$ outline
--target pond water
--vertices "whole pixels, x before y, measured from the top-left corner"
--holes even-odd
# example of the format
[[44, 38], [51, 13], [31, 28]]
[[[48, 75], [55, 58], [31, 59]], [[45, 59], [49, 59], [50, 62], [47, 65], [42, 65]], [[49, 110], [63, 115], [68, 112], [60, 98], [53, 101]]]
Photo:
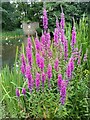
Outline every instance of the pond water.
[[[0, 68], [5, 66], [8, 65], [10, 66], [8, 67], [12, 67], [14, 63], [16, 54], [16, 49], [18, 45], [19, 50], [20, 50], [22, 42], [24, 43], [28, 40], [26, 39], [28, 38], [24, 37], [22, 38], [20, 39], [22, 40], [18, 39], [19, 40], [13, 43], [13, 44], [6, 42], [2, 43], [0, 46], [1, 53], [0, 54]], [[12, 40], [15, 41], [15, 39]]]

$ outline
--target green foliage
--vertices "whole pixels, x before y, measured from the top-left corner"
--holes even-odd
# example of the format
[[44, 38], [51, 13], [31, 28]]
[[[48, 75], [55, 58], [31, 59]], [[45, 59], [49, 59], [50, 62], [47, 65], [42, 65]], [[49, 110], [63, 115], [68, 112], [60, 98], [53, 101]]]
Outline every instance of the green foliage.
[[[27, 2], [18, 2], [10, 4], [9, 2], [3, 2], [2, 5], [2, 29], [5, 30], [12, 30], [16, 28], [19, 28], [22, 22], [22, 21], [31, 22], [39, 22], [40, 26], [41, 29], [42, 27], [42, 20], [41, 18], [42, 16], [43, 2], [32, 2], [31, 4]], [[64, 10], [65, 16], [67, 22], [72, 22], [72, 17], [74, 17], [77, 22], [78, 20], [78, 25], [80, 19], [84, 13], [87, 13], [87, 3], [83, 2], [85, 3], [80, 2], [82, 3], [73, 2], [69, 3], [71, 2], [46, 2], [46, 7], [48, 12], [49, 20], [49, 26], [50, 26], [49, 28], [51, 32], [52, 32], [55, 27], [55, 15], [58, 16], [60, 16], [61, 11], [61, 7], [60, 6], [62, 5]], [[60, 18], [59, 19], [60, 21]], [[40, 31], [41, 33], [41, 30]]]
[[11, 31], [18, 27], [18, 22], [17, 15], [15, 13], [15, 8], [13, 4], [10, 4], [10, 2], [3, 2], [2, 5], [2, 10], [3, 8], [2, 13], [2, 30], [9, 31]]

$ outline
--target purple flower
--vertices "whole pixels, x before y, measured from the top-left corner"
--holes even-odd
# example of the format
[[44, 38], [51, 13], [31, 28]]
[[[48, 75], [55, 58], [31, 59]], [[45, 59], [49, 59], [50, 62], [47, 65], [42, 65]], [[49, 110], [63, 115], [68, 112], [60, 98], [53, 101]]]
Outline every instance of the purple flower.
[[48, 23], [47, 12], [45, 8], [44, 7], [43, 14], [43, 27], [45, 31], [48, 29]]
[[40, 74], [38, 73], [36, 73], [36, 82], [35, 80], [36, 86], [36, 90], [38, 91], [40, 87]]
[[49, 90], [51, 88], [50, 81], [50, 80], [52, 77], [52, 67], [49, 63], [47, 72], [48, 80], [48, 84]]
[[64, 60], [67, 60], [68, 56], [68, 41], [66, 40], [64, 40]]
[[22, 63], [21, 68], [22, 75], [23, 74], [25, 74], [25, 67]]
[[29, 37], [28, 36], [27, 43], [28, 48], [29, 46], [30, 52], [32, 49], [31, 38]]
[[41, 42], [45, 47], [45, 36], [44, 33], [41, 37]]
[[61, 88], [62, 76], [60, 73], [58, 76], [57, 86], [58, 84], [58, 90], [60, 91]]
[[72, 52], [74, 51], [74, 46], [76, 43], [76, 33], [75, 26], [73, 26], [72, 33], [72, 40], [71, 40]]
[[62, 105], [64, 105], [66, 98], [66, 85], [64, 79], [61, 83], [60, 96], [61, 96], [60, 100]]
[[59, 68], [59, 61], [57, 57], [54, 63], [54, 67], [57, 72]]
[[22, 53], [21, 58], [21, 62], [22, 62], [21, 66], [21, 70], [22, 74], [25, 74], [26, 67], [26, 63], [24, 55]]
[[35, 38], [35, 46], [37, 51], [40, 51], [41, 49], [41, 45], [39, 40], [37, 39], [39, 38]]
[[55, 28], [54, 33], [54, 44], [57, 46], [59, 42], [59, 34], [57, 33], [59, 33], [57, 28]]
[[49, 63], [47, 72], [48, 78], [49, 79], [53, 78], [52, 77], [52, 67]]
[[30, 65], [31, 68], [32, 66], [32, 52], [28, 46], [26, 48], [26, 53], [29, 65]]
[[74, 69], [74, 58], [71, 57], [69, 62], [70, 62], [71, 69], [71, 73]]
[[71, 72], [71, 67], [70, 63], [68, 63], [66, 71], [66, 75], [68, 80], [72, 79], [71, 78], [72, 73]]
[[24, 88], [22, 88], [22, 94], [25, 95], [26, 93], [26, 89]]
[[28, 80], [29, 81], [33, 80], [32, 79], [32, 76], [29, 64], [26, 68], [26, 71], [25, 76]]
[[40, 57], [40, 66], [42, 72], [44, 68], [44, 58], [42, 57]]
[[40, 54], [38, 53], [36, 53], [36, 63], [38, 66], [39, 68], [40, 66]]
[[28, 87], [31, 94], [32, 92], [32, 91], [34, 84], [34, 80], [32, 78], [29, 82], [28, 80]]
[[61, 29], [61, 41], [63, 45], [65, 40], [64, 30], [65, 29]]
[[52, 55], [52, 52], [50, 48], [48, 48], [48, 55], [51, 59]]
[[51, 44], [50, 37], [50, 33], [48, 33], [50, 32], [46, 33], [46, 44], [49, 49], [50, 47], [50, 42]]
[[63, 10], [62, 8], [61, 18], [60, 25], [63, 30], [65, 26], [65, 19], [63, 11]]
[[46, 75], [43, 71], [42, 76], [42, 88], [44, 91], [44, 84], [46, 79]]
[[18, 88], [16, 88], [16, 96], [19, 97], [20, 97], [20, 90], [19, 92]]

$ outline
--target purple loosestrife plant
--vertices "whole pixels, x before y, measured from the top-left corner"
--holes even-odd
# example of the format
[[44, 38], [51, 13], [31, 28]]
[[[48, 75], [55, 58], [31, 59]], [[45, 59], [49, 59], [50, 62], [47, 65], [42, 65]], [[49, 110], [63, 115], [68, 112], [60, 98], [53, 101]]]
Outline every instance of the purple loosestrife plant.
[[32, 47], [31, 38], [29, 36], [27, 40], [27, 45], [30, 49], [30, 51], [32, 51]]
[[29, 65], [30, 65], [31, 68], [32, 66], [32, 52], [29, 47], [28, 45], [26, 48], [26, 53]]
[[59, 62], [58, 58], [56, 58], [54, 63], [54, 67], [57, 72], [58, 72], [59, 68]]
[[61, 10], [62, 8], [61, 19], [60, 23], [61, 29], [65, 30], [64, 29], [65, 25], [65, 19], [62, 7]]
[[[74, 47], [76, 43], [76, 33], [75, 26], [73, 27], [72, 34], [72, 38], [71, 42], [72, 50], [71, 54], [69, 54], [68, 49], [68, 40], [66, 40], [65, 31], [65, 19], [64, 14], [62, 9], [61, 18], [61, 20], [60, 25], [58, 19], [56, 19], [56, 27], [53, 35], [54, 43], [54, 47], [53, 44], [51, 41], [51, 37], [50, 34], [48, 30], [48, 21], [46, 9], [44, 9], [43, 14], [43, 26], [44, 30], [42, 35], [39, 41], [39, 37], [37, 36], [36, 35], [35, 42], [35, 51], [33, 54], [32, 47], [32, 42], [30, 37], [29, 36], [27, 40], [26, 53], [26, 62], [23, 54], [22, 56], [22, 60], [21, 69], [23, 75], [24, 73], [26, 80], [27, 78], [27, 85], [30, 92], [31, 94], [32, 92], [32, 91], [37, 94], [38, 91], [39, 93], [39, 90], [41, 95], [41, 91], [40, 86], [42, 85], [42, 91], [48, 91], [45, 89], [47, 89], [46, 85], [48, 84], [48, 88], [50, 89], [50, 92], [53, 91], [53, 87], [55, 85], [56, 85], [54, 80], [57, 80], [57, 84], [58, 90], [60, 94], [60, 100], [62, 105], [64, 105], [66, 98], [66, 90], [70, 81], [72, 78], [72, 74], [74, 70], [74, 61], [75, 57], [81, 56], [80, 55], [77, 49], [76, 51], [75, 48]], [[25, 95], [26, 95], [26, 89], [24, 88], [22, 88], [22, 94]], [[18, 89], [17, 92], [16, 96], [20, 96]], [[62, 66], [66, 65], [66, 68], [62, 67]], [[62, 76], [64, 76], [65, 80], [63, 80]], [[36, 92], [34, 92], [34, 88], [36, 88]], [[34, 55], [34, 53], [36, 55], [36, 59]], [[34, 79], [35, 79], [35, 83], [34, 82], [33, 77]], [[78, 53], [76, 55], [75, 51], [76, 52]], [[65, 72], [65, 77], [64, 74], [64, 70]], [[53, 83], [53, 86], [50, 84]], [[71, 58], [68, 57], [71, 56]], [[65, 62], [62, 61], [66, 60], [65, 61]], [[62, 74], [59, 73], [63, 72], [62, 73]], [[49, 88], [51, 88], [52, 86], [52, 89]], [[35, 73], [35, 77], [34, 75]], [[32, 78], [32, 74], [33, 76]], [[51, 80], [52, 78], [52, 82]], [[35, 84], [35, 86], [33, 85]], [[54, 60], [56, 61], [53, 61]], [[46, 83], [47, 82], [49, 83]]]
[[50, 33], [48, 33], [50, 32], [46, 33], [46, 41], [47, 49], [50, 48], [50, 42], [51, 44], [50, 37]]
[[72, 52], [74, 51], [74, 46], [76, 43], [76, 30], [75, 26], [73, 26], [72, 33], [72, 40], [71, 40]]
[[35, 83], [36, 83], [36, 87], [37, 93], [39, 91], [40, 87], [40, 73], [37, 72], [36, 74], [36, 78]]
[[64, 60], [66, 61], [68, 58], [68, 42], [65, 38], [64, 43]]
[[48, 23], [47, 12], [45, 8], [44, 7], [43, 14], [43, 26], [45, 32], [48, 28]]
[[64, 80], [63, 79], [61, 83], [60, 96], [61, 96], [60, 100], [62, 105], [64, 105], [66, 98], [66, 85]]
[[48, 65], [47, 75], [48, 77], [48, 84], [49, 90], [51, 87], [50, 80], [52, 77], [52, 67], [49, 63]]
[[62, 76], [60, 73], [58, 76], [57, 86], [58, 84], [58, 90], [60, 91], [61, 88]]
[[41, 42], [43, 46], [44, 48], [45, 46], [45, 36], [46, 35], [42, 34], [41, 38]]
[[54, 45], [57, 46], [58, 46], [59, 40], [59, 34], [57, 33], [59, 33], [57, 28], [55, 28], [54, 35]]
[[41, 49], [41, 44], [39, 40], [37, 39], [39, 38], [35, 38], [35, 44], [36, 50], [38, 53]]
[[64, 30], [65, 29], [61, 29], [61, 41], [63, 45], [65, 40]]
[[26, 93], [26, 89], [24, 88], [22, 88], [22, 94], [25, 95]]
[[19, 99], [20, 95], [20, 92], [18, 88], [16, 88], [16, 95]]
[[69, 81], [71, 78], [72, 73], [71, 72], [71, 65], [72, 64], [68, 63], [66, 71], [66, 76]]
[[46, 75], [43, 71], [42, 74], [42, 89], [44, 92], [44, 84], [46, 79]]
[[69, 61], [70, 63], [71, 69], [71, 73], [74, 69], [74, 58], [72, 56]]
[[32, 90], [34, 86], [34, 80], [32, 79], [29, 81], [28, 79], [28, 88], [30, 92], [31, 94], [32, 92]]
[[44, 59], [41, 55], [40, 60], [40, 68], [42, 72], [44, 69]]
[[37, 51], [36, 56], [36, 63], [38, 66], [39, 68], [40, 66], [40, 55]]

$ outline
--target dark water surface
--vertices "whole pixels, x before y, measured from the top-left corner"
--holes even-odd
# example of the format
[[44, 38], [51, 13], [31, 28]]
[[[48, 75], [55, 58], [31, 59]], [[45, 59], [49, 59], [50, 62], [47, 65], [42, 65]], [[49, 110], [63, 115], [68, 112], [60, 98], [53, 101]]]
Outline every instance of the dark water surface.
[[24, 43], [25, 44], [27, 40], [27, 38], [25, 37], [23, 38], [22, 39], [24, 40], [21, 40], [21, 43], [20, 41], [15, 43], [11, 44], [8, 44], [7, 42], [3, 44], [3, 42], [1, 46], [0, 44], [0, 50], [2, 50], [2, 52], [0, 54], [0, 67], [6, 67], [4, 66], [9, 65], [9, 67], [12, 67], [15, 61], [15, 60], [17, 45], [20, 51], [22, 43]]

